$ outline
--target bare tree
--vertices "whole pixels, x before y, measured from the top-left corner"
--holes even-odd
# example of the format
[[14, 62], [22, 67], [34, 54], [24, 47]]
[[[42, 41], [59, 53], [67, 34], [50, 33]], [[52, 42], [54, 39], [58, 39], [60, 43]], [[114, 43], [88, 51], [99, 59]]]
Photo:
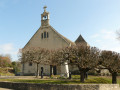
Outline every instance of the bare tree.
[[60, 65], [62, 60], [63, 60], [63, 53], [61, 49], [57, 49], [59, 50], [51, 50], [49, 57], [50, 55], [49, 59], [51, 60], [51, 65]]
[[117, 40], [118, 38], [120, 41], [120, 30], [117, 30], [116, 32], [117, 36]]
[[40, 76], [39, 75], [39, 70], [38, 65], [41, 64], [49, 64], [50, 62], [50, 60], [48, 58], [49, 54], [49, 50], [47, 50], [43, 48], [30, 48], [30, 49], [25, 51], [25, 52], [22, 53], [22, 62], [29, 62], [36, 63], [37, 67], [37, 73], [36, 77]]
[[[67, 60], [68, 60], [73, 64], [74, 64], [78, 67], [81, 74], [79, 75], [81, 76], [80, 81], [83, 82], [84, 82], [85, 74], [87, 72], [90, 70], [95, 68], [99, 63], [99, 49], [98, 49], [94, 47], [89, 47], [81, 45], [77, 45], [77, 46], [66, 47], [66, 48], [55, 50], [57, 51], [52, 51], [51, 56], [50, 54], [52, 64], [57, 65], [59, 65], [63, 63]], [[67, 59], [65, 55], [67, 54], [69, 55]]]
[[50, 64], [51, 66], [52, 71], [51, 69], [50, 73], [50, 78], [53, 74], [53, 67], [56, 66], [60, 66], [63, 62], [63, 58], [64, 60], [63, 55], [64, 54], [62, 50], [63, 49], [59, 49], [55, 50], [51, 50], [49, 55], [49, 59], [51, 62]]
[[72, 47], [69, 48], [69, 59], [71, 62], [72, 63], [76, 65], [79, 69], [81, 78], [80, 79], [81, 82], [84, 83], [85, 75], [85, 73], [92, 69], [93, 69], [98, 65], [99, 61], [99, 50], [98, 49], [94, 47], [90, 47], [79, 45]]
[[102, 51], [101, 53], [102, 65], [106, 67], [110, 72], [112, 75], [112, 83], [115, 84], [117, 83], [117, 74], [120, 69], [120, 54], [112, 51]]
[[[67, 60], [68, 60], [65, 55], [67, 54], [65, 53], [69, 53], [69, 48], [68, 47], [64, 48], [55, 50], [51, 50], [49, 57], [50, 56], [49, 58], [51, 62], [51, 65], [56, 66], [64, 65]], [[51, 74], [52, 76], [52, 71]], [[67, 72], [66, 74], [68, 74]]]

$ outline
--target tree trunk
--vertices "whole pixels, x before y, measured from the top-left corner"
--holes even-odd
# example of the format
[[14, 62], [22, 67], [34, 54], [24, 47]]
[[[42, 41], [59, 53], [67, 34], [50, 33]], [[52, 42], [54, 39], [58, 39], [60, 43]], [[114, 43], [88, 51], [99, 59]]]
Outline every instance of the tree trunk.
[[112, 84], [116, 84], [117, 82], [117, 74], [118, 73], [114, 72], [112, 74]]
[[24, 69], [25, 67], [23, 62], [23, 64], [22, 73], [24, 76]]
[[84, 78], [87, 79], [88, 79], [88, 73], [86, 72], [84, 72]]
[[81, 74], [80, 77], [80, 82], [83, 83], [84, 83], [84, 79], [85, 79], [84, 75], [84, 71], [81, 71], [80, 74]]
[[50, 65], [50, 78], [53, 74], [53, 67], [54, 66]]
[[39, 64], [37, 62], [37, 72], [36, 76], [38, 79], [39, 75], [39, 66], [38, 68]]

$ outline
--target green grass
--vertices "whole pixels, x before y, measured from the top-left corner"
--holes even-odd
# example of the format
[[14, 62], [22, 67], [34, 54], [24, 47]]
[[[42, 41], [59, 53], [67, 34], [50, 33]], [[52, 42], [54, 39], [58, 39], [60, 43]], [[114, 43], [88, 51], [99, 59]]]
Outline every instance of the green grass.
[[69, 80], [71, 81], [67, 80], [23, 80], [13, 79], [15, 80], [10, 79], [9, 80], [5, 80], [5, 81], [18, 82], [30, 83], [34, 83], [47, 84], [80, 84], [79, 80]]
[[[100, 77], [102, 76], [89, 76], [89, 77], [86, 81], [85, 79], [85, 83], [80, 83], [80, 79], [78, 78], [81, 76], [77, 75], [73, 75], [72, 77], [73, 79], [72, 80], [66, 79], [36, 79], [32, 80], [24, 79], [0, 79], [0, 81], [4, 81], [17, 82], [29, 83], [33, 83], [48, 84], [111, 84], [112, 82], [111, 78], [109, 75], [108, 77], [106, 76]], [[117, 78], [119, 85], [120, 83], [120, 77], [118, 77], [118, 80]], [[58, 75], [57, 77], [59, 77]]]
[[100, 78], [92, 78], [94, 79], [90, 79], [86, 80], [86, 83], [91, 83], [98, 84], [102, 83], [100, 84], [110, 84], [112, 81], [110, 79]]
[[72, 75], [72, 79], [79, 79], [80, 77], [80, 75]]
[[0, 73], [0, 76], [15, 76], [15, 74], [13, 73], [6, 72], [8, 73]]

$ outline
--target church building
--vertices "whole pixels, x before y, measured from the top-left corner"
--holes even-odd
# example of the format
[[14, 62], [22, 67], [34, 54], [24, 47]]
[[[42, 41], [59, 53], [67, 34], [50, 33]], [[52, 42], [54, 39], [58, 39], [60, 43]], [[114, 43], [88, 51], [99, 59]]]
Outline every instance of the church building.
[[[70, 46], [75, 45], [79, 43], [80, 44], [88, 45], [87, 43], [81, 35], [77, 38], [75, 42], [73, 42], [65, 37], [63, 36], [59, 33], [51, 26], [49, 22], [50, 20], [49, 12], [46, 11], [46, 7], [47, 9], [46, 5], [44, 8], [44, 12], [41, 15], [41, 25], [40, 27], [28, 42], [22, 49], [22, 51], [24, 51], [32, 47], [33, 47], [37, 48], [35, 47], [45, 48], [51, 50], [53, 50]], [[23, 75], [35, 75], [36, 73], [36, 68], [37, 68], [35, 63], [23, 63], [22, 66], [22, 71]], [[44, 69], [44, 75], [50, 75], [50, 65], [39, 65], [39, 70], [40, 70], [42, 66]], [[62, 68], [59, 67], [61, 66], [55, 66], [53, 69], [54, 74], [61, 74], [62, 71], [64, 71], [64, 67]], [[71, 68], [70, 71], [77, 69], [74, 67], [76, 66], [71, 66], [72, 70]]]

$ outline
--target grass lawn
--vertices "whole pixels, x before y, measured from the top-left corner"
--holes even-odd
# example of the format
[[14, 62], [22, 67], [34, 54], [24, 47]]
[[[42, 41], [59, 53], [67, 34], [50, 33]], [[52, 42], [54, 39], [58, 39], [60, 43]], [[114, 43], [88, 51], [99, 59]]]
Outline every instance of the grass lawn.
[[[55, 79], [53, 78], [56, 77], [60, 77], [58, 76], [54, 76], [51, 80], [50, 78], [46, 79], [0, 79], [0, 81], [4, 81], [17, 82], [33, 83], [48, 84], [111, 84], [112, 83], [111, 76], [88, 76], [88, 79], [84, 81], [86, 82], [84, 83], [80, 83], [80, 78], [79, 80], [80, 76], [78, 75], [73, 75], [71, 80], [63, 78]], [[118, 84], [120, 84], [120, 77], [117, 77]]]

